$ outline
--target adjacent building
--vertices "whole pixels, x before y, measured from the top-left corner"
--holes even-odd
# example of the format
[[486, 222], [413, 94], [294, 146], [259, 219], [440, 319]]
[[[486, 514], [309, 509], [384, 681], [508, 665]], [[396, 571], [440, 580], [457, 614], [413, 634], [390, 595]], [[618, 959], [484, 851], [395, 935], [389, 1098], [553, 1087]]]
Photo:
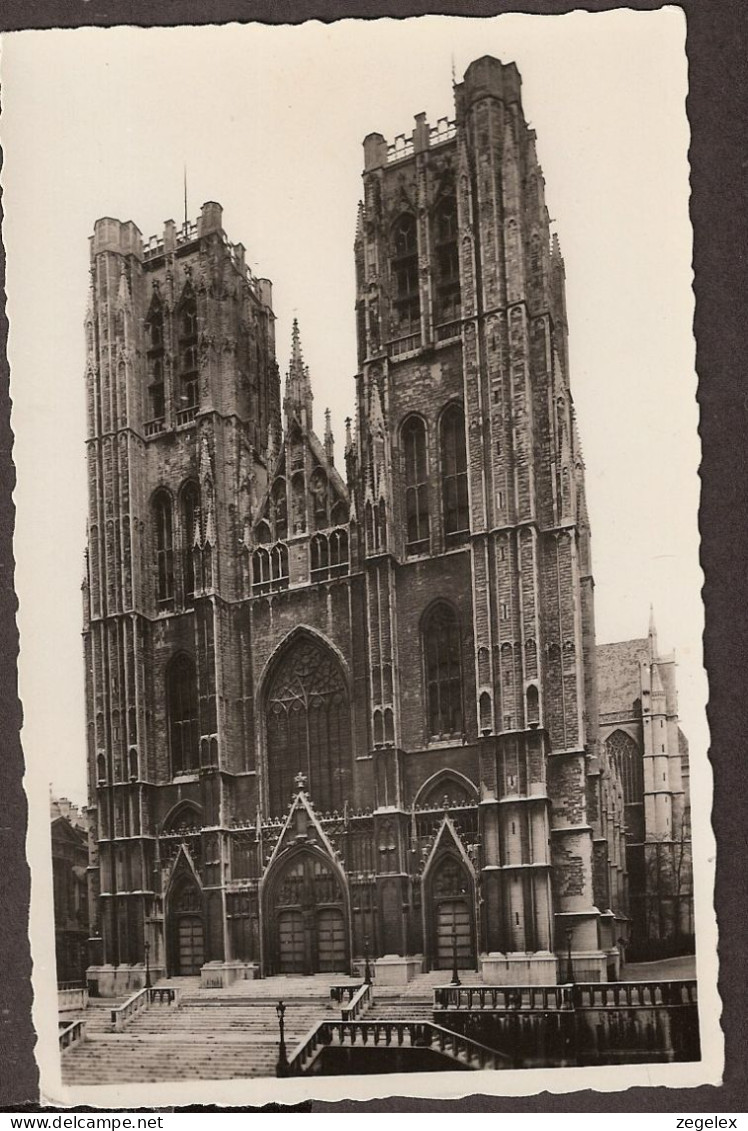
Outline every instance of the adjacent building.
[[694, 943], [692, 858], [691, 843], [688, 741], [678, 725], [675, 657], [659, 653], [655, 621], [652, 613], [647, 638], [598, 646], [597, 658], [600, 699], [600, 737], [609, 758], [616, 766], [624, 791], [626, 838], [626, 865], [629, 887], [629, 912], [631, 923], [629, 957], [652, 958], [692, 950]]
[[51, 834], [56, 966], [58, 984], [83, 983], [88, 959], [89, 916], [87, 871], [89, 850], [86, 814], [65, 797], [51, 801]]

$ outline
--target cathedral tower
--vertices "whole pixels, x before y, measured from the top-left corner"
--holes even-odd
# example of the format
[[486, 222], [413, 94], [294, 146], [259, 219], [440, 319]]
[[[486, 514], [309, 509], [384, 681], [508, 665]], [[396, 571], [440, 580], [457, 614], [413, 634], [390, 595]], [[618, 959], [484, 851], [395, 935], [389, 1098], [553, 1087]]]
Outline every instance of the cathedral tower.
[[[523, 117], [517, 68], [486, 57], [473, 62], [455, 91], [456, 117], [431, 127], [420, 113], [411, 136], [389, 144], [377, 133], [365, 138], [364, 199], [359, 211], [356, 244], [359, 377], [360, 508], [366, 519], [366, 563], [369, 618], [379, 628], [370, 646], [372, 729], [384, 718], [377, 803], [399, 809], [403, 780], [413, 785], [439, 764], [463, 767], [469, 744], [479, 761], [481, 910], [476, 929], [482, 952], [517, 958], [523, 977], [533, 977], [524, 956], [531, 951], [540, 966], [570, 938], [578, 970], [600, 971], [616, 940], [607, 863], [608, 846], [600, 826], [592, 582], [583, 470], [569, 382], [563, 258], [550, 228], [534, 135]], [[413, 645], [426, 640], [423, 683]]]

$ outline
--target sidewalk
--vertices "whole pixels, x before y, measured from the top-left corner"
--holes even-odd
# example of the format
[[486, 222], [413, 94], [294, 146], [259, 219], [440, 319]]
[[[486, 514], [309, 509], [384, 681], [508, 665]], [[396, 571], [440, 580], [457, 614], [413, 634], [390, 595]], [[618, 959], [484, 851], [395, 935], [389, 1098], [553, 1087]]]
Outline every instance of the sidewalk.
[[625, 963], [621, 975], [621, 981], [639, 981], [652, 979], [671, 980], [696, 978], [696, 964], [695, 955], [687, 955], [650, 962], [632, 963]]

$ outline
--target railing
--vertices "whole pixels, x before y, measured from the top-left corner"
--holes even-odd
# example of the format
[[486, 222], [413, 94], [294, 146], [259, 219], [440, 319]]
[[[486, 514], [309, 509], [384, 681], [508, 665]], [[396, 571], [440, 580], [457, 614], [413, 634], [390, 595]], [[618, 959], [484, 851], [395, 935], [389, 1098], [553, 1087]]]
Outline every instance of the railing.
[[452, 1058], [470, 1069], [507, 1069], [512, 1067], [511, 1057], [431, 1022], [358, 1020], [334, 1022], [326, 1021], [318, 1024], [298, 1046], [289, 1060], [290, 1075], [303, 1074], [325, 1047], [367, 1047], [385, 1049], [407, 1048], [432, 1049]]
[[144, 425], [144, 432], [146, 437], [157, 435], [165, 431], [165, 421], [163, 417], [146, 422]]
[[64, 1028], [60, 1030], [58, 1038], [60, 1053], [76, 1044], [85, 1040], [85, 1034], [86, 1024], [84, 1019], [79, 1019]]
[[450, 121], [446, 116], [437, 120], [436, 126], [430, 128], [429, 135], [429, 141], [432, 146], [451, 139], [456, 136], [456, 121]]
[[330, 996], [333, 1001], [339, 1003], [345, 1001], [349, 1002], [358, 994], [362, 987], [363, 983], [347, 983], [345, 984], [332, 985], [330, 988]]
[[87, 988], [83, 985], [71, 983], [63, 983], [58, 989], [58, 1012], [74, 1009], [85, 1009], [87, 1004], [88, 998]]
[[138, 991], [120, 1006], [111, 1009], [111, 1020], [115, 1031], [120, 1031], [142, 1010], [153, 1004], [177, 1005], [179, 991], [172, 987], [147, 987]]
[[177, 412], [176, 417], [176, 425], [179, 427], [190, 423], [194, 421], [196, 417], [198, 409], [198, 405], [194, 405]]
[[452, 321], [440, 324], [435, 327], [435, 335], [437, 342], [441, 342], [447, 340], [460, 337], [462, 322], [460, 318]]
[[86, 982], [81, 980], [77, 981], [62, 981], [57, 984], [58, 991], [77, 990], [86, 989]]
[[414, 147], [412, 139], [408, 138], [404, 135], [399, 135], [395, 137], [394, 142], [388, 145], [387, 152], [387, 159], [388, 163], [412, 156], [414, 152]]
[[417, 332], [397, 339], [391, 340], [389, 344], [390, 351], [393, 356], [397, 356], [417, 350], [421, 347], [421, 333]]
[[341, 1017], [343, 1021], [354, 1021], [360, 1018], [372, 1003], [373, 999], [373, 992], [371, 983], [364, 982], [355, 995], [350, 999], [348, 1004], [343, 1006], [341, 1010]]
[[688, 980], [640, 982], [606, 982], [582, 983], [548, 986], [450, 986], [436, 987], [434, 991], [434, 1009], [553, 1011], [576, 1009], [613, 1009], [696, 1004], [696, 980]]

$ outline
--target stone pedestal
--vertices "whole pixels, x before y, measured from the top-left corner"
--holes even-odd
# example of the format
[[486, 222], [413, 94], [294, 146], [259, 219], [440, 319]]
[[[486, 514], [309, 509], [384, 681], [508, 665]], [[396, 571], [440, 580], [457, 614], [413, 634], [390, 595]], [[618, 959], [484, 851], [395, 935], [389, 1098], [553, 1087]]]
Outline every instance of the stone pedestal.
[[238, 982], [259, 978], [259, 966], [255, 963], [243, 962], [238, 960], [232, 961], [215, 960], [202, 966], [200, 977], [201, 988], [224, 988]]
[[386, 955], [375, 960], [371, 965], [374, 969], [374, 980], [376, 985], [404, 985], [423, 970], [423, 960], [421, 955], [412, 956]]
[[485, 984], [514, 986], [533, 985], [556, 985], [558, 980], [557, 957], [547, 950], [533, 953], [515, 952], [503, 953], [495, 952], [480, 956], [481, 979]]
[[[110, 964], [89, 966], [86, 971], [87, 986], [89, 997], [116, 997], [131, 994], [145, 987], [146, 975], [144, 964], [122, 965], [115, 967]], [[152, 985], [165, 976], [164, 966], [150, 965], [150, 975]]]
[[[578, 983], [591, 982], [608, 982], [608, 954], [601, 950], [573, 950], [571, 957], [574, 982]], [[566, 981], [566, 971], [567, 959], [565, 954], [559, 954], [560, 982]]]

